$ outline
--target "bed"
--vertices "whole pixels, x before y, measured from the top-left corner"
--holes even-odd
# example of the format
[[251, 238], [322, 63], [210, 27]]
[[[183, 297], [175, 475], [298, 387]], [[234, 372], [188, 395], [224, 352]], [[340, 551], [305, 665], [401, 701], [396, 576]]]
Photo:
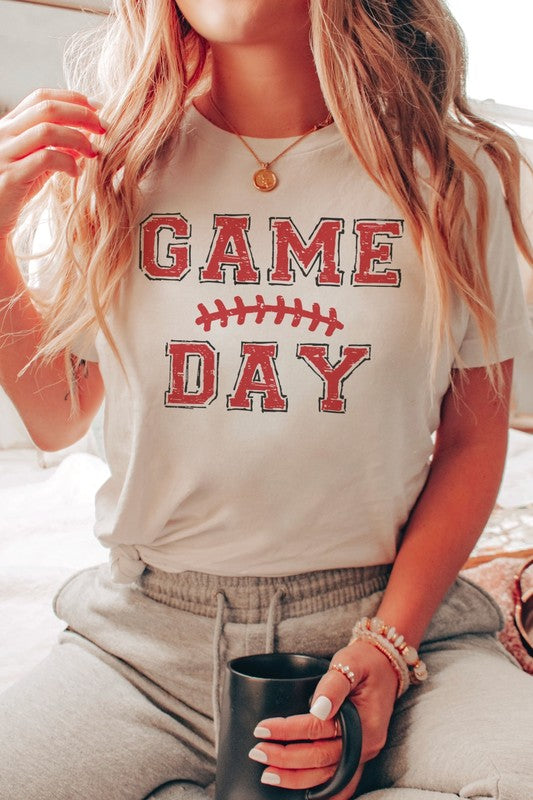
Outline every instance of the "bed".
[[[95, 492], [109, 474], [107, 466], [95, 447], [87, 447], [83, 443], [58, 454], [42, 454], [33, 447], [16, 447], [0, 450], [0, 620], [2, 651], [0, 662], [0, 692], [28, 671], [46, 655], [64, 624], [53, 615], [51, 599], [59, 587], [74, 571], [107, 560], [108, 552], [92, 535]], [[533, 435], [511, 429], [506, 469], [496, 507], [477, 546], [463, 572], [492, 593], [503, 608], [508, 623], [500, 635], [505, 646], [513, 652], [525, 669], [533, 674], [533, 659], [527, 655], [512, 624], [511, 581], [518, 567], [528, 555], [533, 555]]]

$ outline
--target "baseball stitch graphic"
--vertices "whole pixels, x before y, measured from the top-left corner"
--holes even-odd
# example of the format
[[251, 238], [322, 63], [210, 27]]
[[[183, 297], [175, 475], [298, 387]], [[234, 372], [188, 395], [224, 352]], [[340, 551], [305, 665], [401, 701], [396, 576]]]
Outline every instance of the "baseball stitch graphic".
[[228, 308], [222, 300], [217, 298], [214, 302], [216, 310], [209, 312], [206, 306], [202, 303], [197, 304], [200, 315], [195, 321], [197, 325], [203, 325], [205, 332], [209, 332], [213, 322], [220, 322], [221, 327], [226, 327], [230, 317], [237, 317], [237, 325], [244, 325], [247, 315], [255, 313], [255, 321], [258, 325], [263, 321], [267, 313], [275, 313], [274, 323], [278, 326], [288, 316], [292, 316], [291, 327], [298, 327], [303, 318], [309, 320], [309, 331], [315, 331], [320, 323], [326, 325], [325, 335], [330, 336], [337, 330], [342, 330], [345, 326], [337, 319], [337, 311], [330, 307], [328, 316], [322, 315], [319, 303], [313, 303], [311, 310], [304, 310], [301, 299], [295, 298], [294, 305], [288, 305], [282, 296], [278, 294], [275, 304], [266, 304], [262, 295], [256, 295], [256, 303], [252, 305], [246, 305], [240, 296], [234, 297], [235, 306]]

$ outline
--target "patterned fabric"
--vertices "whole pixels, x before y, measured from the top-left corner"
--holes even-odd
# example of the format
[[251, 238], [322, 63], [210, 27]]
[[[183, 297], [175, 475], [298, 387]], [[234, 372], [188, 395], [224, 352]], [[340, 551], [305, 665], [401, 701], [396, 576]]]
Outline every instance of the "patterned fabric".
[[[499, 639], [506, 648], [516, 659], [526, 672], [533, 674], [533, 657], [528, 654], [524, 646], [514, 623], [513, 613], [514, 607], [512, 595], [512, 589], [514, 578], [522, 563], [522, 558], [515, 558], [501, 557], [465, 570], [461, 573], [482, 587], [491, 594], [500, 606], [505, 617], [505, 626], [499, 634]], [[523, 589], [532, 585], [533, 581], [530, 571], [523, 576]]]

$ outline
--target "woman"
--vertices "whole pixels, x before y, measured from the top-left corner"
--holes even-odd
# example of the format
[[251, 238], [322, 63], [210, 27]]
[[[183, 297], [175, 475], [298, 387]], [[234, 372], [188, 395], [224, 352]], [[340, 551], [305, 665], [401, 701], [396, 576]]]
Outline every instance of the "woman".
[[[531, 760], [532, 683], [495, 639], [502, 615], [486, 594], [458, 576], [494, 505], [505, 457], [513, 358], [532, 346], [514, 254], [514, 242], [533, 261], [518, 209], [520, 156], [510, 136], [472, 114], [463, 94], [464, 60], [461, 37], [444, 4], [435, 0], [362, 2], [325, 0], [170, 0], [116, 1], [100, 52], [83, 41], [69, 51], [79, 92], [43, 89], [23, 100], [1, 123], [2, 207], [2, 297], [12, 300], [4, 331], [11, 335], [0, 354], [1, 378], [37, 445], [54, 450], [75, 441], [86, 431], [106, 392], [105, 438], [111, 477], [97, 493], [95, 534], [110, 550], [110, 563], [75, 574], [55, 595], [54, 610], [68, 624], [48, 658], [0, 699], [3, 796], [100, 798], [193, 797], [214, 781], [220, 676], [226, 658], [263, 650], [302, 651], [331, 658], [331, 668], [318, 685], [310, 715], [258, 721], [252, 758], [265, 765], [262, 782], [284, 788], [316, 786], [334, 773], [341, 747], [333, 717], [347, 695], [359, 709], [363, 731], [362, 763], [352, 783], [336, 800], [358, 796], [404, 800], [468, 797], [530, 798], [533, 787]], [[40, 279], [48, 291], [21, 287], [13, 237], [32, 229], [46, 207], [54, 241]]]

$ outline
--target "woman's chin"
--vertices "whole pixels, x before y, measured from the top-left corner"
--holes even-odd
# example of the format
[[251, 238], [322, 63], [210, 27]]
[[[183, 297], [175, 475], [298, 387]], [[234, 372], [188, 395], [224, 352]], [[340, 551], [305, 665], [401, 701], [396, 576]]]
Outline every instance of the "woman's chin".
[[259, 45], [278, 40], [301, 25], [307, 25], [309, 18], [307, 0], [286, 0], [282, 3], [278, 0], [176, 0], [176, 4], [190, 24], [202, 37], [212, 44]]

